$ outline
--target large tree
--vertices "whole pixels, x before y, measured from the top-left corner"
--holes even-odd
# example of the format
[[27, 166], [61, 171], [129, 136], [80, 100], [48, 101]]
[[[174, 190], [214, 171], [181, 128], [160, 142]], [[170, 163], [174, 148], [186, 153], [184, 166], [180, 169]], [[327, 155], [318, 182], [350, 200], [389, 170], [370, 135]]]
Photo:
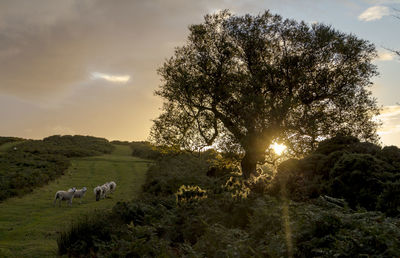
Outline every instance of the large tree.
[[275, 141], [284, 142], [289, 148], [292, 155], [301, 155], [315, 148], [319, 140], [341, 133], [349, 134], [364, 139], [377, 140], [376, 129], [378, 124], [371, 118], [380, 112], [368, 88], [371, 84], [370, 78], [377, 74], [376, 68], [371, 62], [376, 56], [375, 47], [367, 41], [359, 39], [354, 34], [345, 34], [323, 24], [309, 24], [288, 19], [266, 12], [257, 16], [238, 16], [225, 11], [212, 15], [206, 15], [203, 23], [189, 26], [190, 34], [184, 46], [176, 48], [174, 55], [158, 70], [164, 81], [156, 93], [165, 100], [162, 114], [155, 120], [151, 133], [152, 140], [160, 144], [172, 145], [190, 149], [217, 144], [234, 148], [242, 155], [241, 166], [244, 177], [249, 177], [256, 169], [256, 165], [264, 162], [271, 143]]

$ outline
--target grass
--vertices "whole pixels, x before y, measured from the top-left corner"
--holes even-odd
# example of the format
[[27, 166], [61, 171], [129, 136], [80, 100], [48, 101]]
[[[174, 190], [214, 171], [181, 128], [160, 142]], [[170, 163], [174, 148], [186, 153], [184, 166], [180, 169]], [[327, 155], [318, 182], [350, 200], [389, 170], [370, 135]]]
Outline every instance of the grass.
[[[87, 158], [74, 159], [69, 169], [63, 176], [46, 186], [36, 189], [32, 193], [20, 198], [16, 197], [8, 199], [0, 204], [0, 257], [54, 257], [57, 253], [57, 246], [56, 239], [60, 232], [70, 226], [72, 222], [80, 219], [87, 214], [111, 208], [117, 202], [123, 200], [130, 200], [138, 194], [145, 179], [145, 175], [150, 161], [132, 157], [129, 146], [116, 145], [114, 152], [110, 154]], [[80, 205], [78, 199], [74, 201], [71, 208], [64, 201], [61, 207], [53, 206], [54, 195], [57, 190], [66, 190], [74, 186], [79, 189], [86, 185], [88, 191]], [[116, 191], [109, 198], [96, 202], [93, 192], [93, 188], [109, 181], [115, 181], [117, 185]]]
[[13, 147], [14, 147], [20, 144], [25, 141], [16, 141], [14, 142], [8, 142], [1, 145], [0, 146], [0, 154], [4, 153], [5, 152]]

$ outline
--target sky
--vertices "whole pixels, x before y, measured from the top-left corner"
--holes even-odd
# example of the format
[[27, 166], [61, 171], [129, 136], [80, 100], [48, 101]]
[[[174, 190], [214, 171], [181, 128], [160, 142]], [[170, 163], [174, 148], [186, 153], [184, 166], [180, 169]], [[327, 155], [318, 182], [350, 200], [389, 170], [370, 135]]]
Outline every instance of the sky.
[[153, 93], [162, 84], [157, 70], [165, 60], [173, 55], [174, 48], [183, 45], [188, 35], [188, 25], [201, 23], [205, 14], [227, 9], [238, 15], [249, 13], [255, 15], [269, 10], [286, 18], [292, 18], [310, 23], [319, 22], [331, 25], [341, 31], [354, 34], [375, 44], [380, 56], [373, 62], [378, 66], [379, 76], [373, 79], [372, 92], [382, 110], [380, 118], [384, 124], [379, 130], [383, 145], [400, 145], [400, 101], [399, 86], [400, 58], [385, 49], [400, 49], [400, 18], [394, 17], [397, 9], [400, 16], [400, 0], [264, 0], [112, 0], [0, 0], [0, 135], [37, 139], [56, 134], [77, 134], [104, 137], [110, 140], [146, 140], [153, 121], [160, 112], [162, 100]]

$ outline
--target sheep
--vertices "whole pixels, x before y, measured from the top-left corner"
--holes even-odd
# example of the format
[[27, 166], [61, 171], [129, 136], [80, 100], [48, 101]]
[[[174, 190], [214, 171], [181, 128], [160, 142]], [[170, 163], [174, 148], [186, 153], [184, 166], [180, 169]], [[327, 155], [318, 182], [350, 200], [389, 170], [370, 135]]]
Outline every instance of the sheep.
[[[80, 204], [81, 202], [81, 198], [83, 198], [87, 190], [87, 188], [85, 187], [81, 188], [83, 189], [76, 190], [74, 194], [74, 198], [79, 198], [80, 200]], [[68, 192], [72, 191], [72, 189], [69, 189]]]
[[59, 199], [59, 206], [61, 206], [61, 201], [64, 200], [69, 202], [69, 205], [72, 205], [72, 200], [74, 197], [75, 191], [76, 193], [76, 188], [74, 187], [70, 190], [72, 191], [63, 191], [61, 190], [56, 192], [54, 202], [54, 207], [56, 204], [57, 199]]
[[115, 191], [116, 187], [116, 183], [113, 181], [112, 181], [108, 183], [111, 194], [112, 193]]
[[113, 181], [109, 182], [107, 182], [100, 186], [99, 185], [94, 188], [94, 193], [96, 197], [96, 201], [98, 201], [102, 198], [106, 198], [107, 196], [107, 194], [112, 193], [114, 192], [116, 187], [116, 183]]
[[102, 192], [102, 198], [106, 198], [108, 193], [109, 193], [110, 189], [109, 185], [107, 184], [109, 183], [106, 183], [101, 186]]
[[94, 193], [96, 197], [96, 201], [99, 201], [102, 194], [102, 188], [99, 186], [98, 186], [94, 188]]

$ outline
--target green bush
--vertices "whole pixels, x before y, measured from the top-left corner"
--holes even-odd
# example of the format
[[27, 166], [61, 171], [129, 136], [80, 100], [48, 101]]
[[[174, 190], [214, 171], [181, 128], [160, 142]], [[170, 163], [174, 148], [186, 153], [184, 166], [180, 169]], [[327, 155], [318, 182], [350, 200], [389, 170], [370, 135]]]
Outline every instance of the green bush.
[[292, 200], [303, 201], [317, 197], [321, 195], [326, 195], [338, 198], [344, 198], [348, 203], [351, 208], [363, 207], [368, 210], [380, 210], [387, 213], [388, 215], [395, 216], [400, 214], [400, 204], [397, 200], [396, 195], [398, 187], [394, 182], [400, 179], [400, 149], [394, 146], [386, 147], [382, 149], [378, 146], [370, 143], [362, 143], [353, 137], [348, 137], [340, 136], [322, 142], [315, 152], [300, 160], [289, 160], [282, 163], [278, 168], [278, 172], [270, 189], [270, 193], [276, 196], [284, 195]]
[[86, 216], [77, 222], [71, 225], [70, 229], [66, 232], [61, 233], [57, 240], [58, 248], [58, 252], [60, 255], [67, 254], [74, 257], [78, 257], [82, 255], [87, 255], [98, 252], [99, 250], [98, 244], [102, 242], [108, 241], [112, 240], [111, 239], [110, 231], [111, 233], [110, 225], [106, 222], [110, 220], [110, 219], [106, 214], [100, 213], [90, 217]]
[[142, 188], [145, 192], [159, 196], [171, 195], [175, 194], [182, 185], [197, 185], [202, 188], [216, 180], [207, 176], [209, 165], [205, 159], [201, 158], [197, 158], [192, 155], [185, 153], [181, 153], [180, 155], [160, 157], [158, 161], [154, 166], [150, 167], [147, 173], [146, 181]]
[[134, 142], [130, 143], [130, 144], [132, 151], [132, 155], [135, 156], [146, 159], [157, 159], [161, 157], [162, 155], [162, 151], [156, 147], [150, 144], [149, 142], [142, 141], [140, 142]]

